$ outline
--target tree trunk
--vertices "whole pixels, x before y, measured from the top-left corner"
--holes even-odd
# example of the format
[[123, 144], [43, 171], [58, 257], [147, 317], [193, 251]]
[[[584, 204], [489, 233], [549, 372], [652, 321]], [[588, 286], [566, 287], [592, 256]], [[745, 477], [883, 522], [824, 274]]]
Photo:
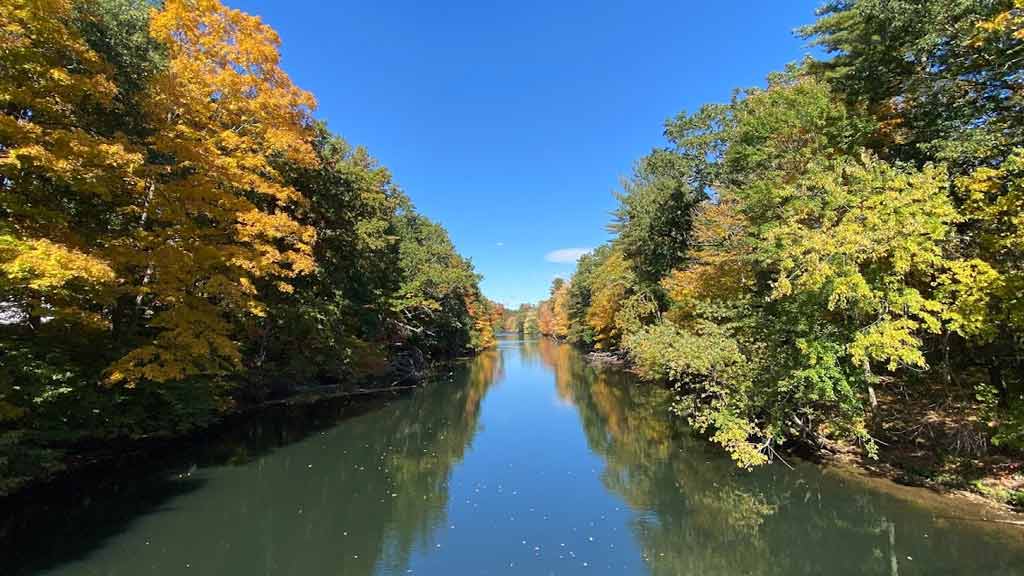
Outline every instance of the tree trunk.
[[998, 394], [998, 405], [1004, 408], [1008, 406], [1008, 391], [1004, 376], [1002, 364], [998, 358], [994, 358], [988, 368], [990, 385], [995, 388]]
[[866, 380], [869, 398], [872, 408], [876, 408], [878, 403], [876, 393], [872, 382], [873, 376], [870, 369], [870, 364], [866, 358], [863, 363], [863, 369], [865, 380]]

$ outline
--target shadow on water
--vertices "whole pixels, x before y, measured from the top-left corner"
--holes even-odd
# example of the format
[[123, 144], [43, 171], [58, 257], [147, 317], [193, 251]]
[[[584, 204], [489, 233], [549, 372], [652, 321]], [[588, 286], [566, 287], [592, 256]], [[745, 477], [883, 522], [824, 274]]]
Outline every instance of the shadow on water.
[[942, 519], [948, 510], [922, 507], [861, 486], [807, 463], [795, 462], [793, 471], [778, 464], [749, 472], [738, 471], [722, 453], [668, 418], [669, 391], [655, 387], [638, 385], [632, 376], [617, 369], [589, 365], [570, 347], [543, 340], [530, 350], [553, 371], [559, 397], [576, 406], [590, 447], [606, 461], [601, 480], [637, 512], [631, 527], [652, 575], [799, 574], [975, 574], [998, 575], [1024, 574], [1024, 530], [1012, 527], [983, 527]]
[[0, 557], [5, 558], [4, 569], [15, 575], [28, 574], [82, 558], [131, 526], [134, 519], [171, 510], [176, 499], [204, 487], [206, 480], [193, 472], [212, 466], [243, 466], [269, 454], [277, 448], [291, 444], [336, 424], [339, 419], [352, 417], [383, 405], [387, 400], [353, 404], [344, 398], [321, 403], [292, 406], [273, 406], [255, 413], [240, 415], [191, 440], [157, 447], [150, 454], [134, 454], [92, 466], [71, 477], [32, 489], [28, 493], [0, 502]]
[[[203, 481], [182, 475], [173, 477], [143, 477], [131, 479], [131, 484], [99, 484], [84, 492], [65, 484], [61, 487], [67, 492], [59, 493], [54, 488], [34, 497], [31, 503], [20, 503], [21, 509], [12, 510], [10, 506], [3, 506], [4, 543], [0, 547], [0, 556], [5, 559], [3, 567], [15, 576], [29, 574], [84, 557], [108, 539], [126, 530], [135, 517], [163, 512], [172, 500], [202, 487]], [[70, 498], [71, 492], [77, 493], [79, 498]]]
[[280, 406], [253, 414], [209, 435], [212, 439], [182, 448], [183, 454], [133, 464], [148, 471], [127, 471], [119, 466], [45, 488], [15, 502], [4, 503], [0, 523], [0, 550], [4, 574], [101, 574], [106, 575], [179, 574], [202, 563], [200, 574], [317, 573], [372, 574], [378, 562], [402, 563], [414, 543], [427, 537], [433, 525], [444, 520], [447, 474], [462, 457], [476, 429], [480, 401], [501, 372], [501, 354], [492, 351], [454, 369], [420, 391], [394, 401], [352, 406], [340, 401], [303, 406]]

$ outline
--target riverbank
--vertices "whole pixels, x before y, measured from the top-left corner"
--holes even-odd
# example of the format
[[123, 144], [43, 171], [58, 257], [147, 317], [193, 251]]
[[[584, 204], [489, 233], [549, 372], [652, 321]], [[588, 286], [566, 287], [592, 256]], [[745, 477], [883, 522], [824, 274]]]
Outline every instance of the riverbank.
[[145, 437], [108, 442], [71, 453], [56, 467], [51, 467], [6, 494], [0, 494], [0, 556], [11, 553], [19, 540], [18, 533], [34, 533], [39, 518], [57, 518], [70, 513], [67, 525], [73, 525], [77, 514], [84, 514], [90, 502], [110, 500], [126, 507], [111, 512], [112, 516], [124, 515], [129, 518], [149, 504], [143, 493], [155, 486], [165, 486], [169, 481], [188, 482], [194, 470], [227, 462], [241, 465], [334, 426], [339, 422], [382, 410], [395, 400], [425, 385], [438, 374], [432, 372], [417, 384], [345, 391], [332, 387], [308, 388], [288, 397], [246, 406], [221, 415], [215, 422], [187, 433]]
[[209, 442], [224, 432], [261, 417], [274, 410], [295, 410], [310, 418], [323, 411], [330, 413], [333, 422], [340, 416], [339, 410], [357, 415], [385, 405], [393, 399], [420, 387], [465, 358], [455, 358], [437, 362], [412, 373], [365, 382], [357, 387], [334, 385], [298, 387], [285, 395], [248, 403], [236, 403], [229, 409], [211, 416], [201, 424], [185, 430], [112, 438], [94, 438], [63, 446], [35, 446], [31, 450], [47, 456], [38, 458], [38, 463], [30, 474], [0, 482], [0, 500], [11, 501], [31, 496], [35, 491], [47, 491], [50, 487], [63, 485], [76, 478], [103, 475], [110, 467], [131, 468], [158, 467], [165, 460], [181, 449]]
[[340, 421], [353, 418], [382, 409], [412, 389], [404, 387], [393, 391], [382, 389], [377, 394], [302, 394], [286, 401], [274, 401], [225, 414], [214, 424], [186, 434], [123, 440], [102, 450], [84, 451], [71, 455], [60, 469], [21, 485], [17, 491], [0, 498], [0, 556], [14, 559], [21, 553], [20, 547], [39, 545], [38, 538], [24, 535], [40, 533], [39, 523], [58, 525], [70, 534], [96, 514], [116, 527], [122, 525], [153, 506], [153, 494], [162, 495], [191, 488], [195, 470], [226, 464], [240, 466], [336, 425]]
[[[879, 445], [874, 458], [861, 445], [824, 441], [819, 444], [801, 443], [788, 445], [788, 452], [825, 466], [852, 472], [863, 478], [870, 478], [914, 490], [925, 489], [935, 495], [983, 505], [988, 512], [1006, 515], [1016, 524], [1024, 526], [1024, 458], [991, 445], [984, 433], [984, 422], [971, 399], [941, 386], [922, 386], [915, 390], [892, 384], [877, 391], [878, 404], [870, 421], [871, 433]], [[636, 374], [625, 353], [604, 351], [587, 353], [585, 357], [592, 364], [618, 367]], [[907, 422], [913, 422], [911, 427], [902, 426]]]
[[[987, 520], [993, 514], [1003, 522], [1024, 527], [1024, 507], [1017, 496], [1023, 487], [1020, 463], [995, 458], [984, 460], [961, 459], [956, 465], [936, 466], [928, 469], [914, 468], [901, 463], [896, 451], [883, 451], [877, 460], [872, 460], [855, 450], [847, 452], [823, 454], [814, 460], [825, 468], [834, 468], [859, 477], [871, 485], [884, 487], [886, 482], [900, 489], [895, 491], [906, 496], [913, 494], [931, 494], [936, 497], [981, 507], [974, 510], [974, 516]], [[917, 498], [907, 497], [911, 502]]]
[[940, 493], [986, 505], [990, 510], [1024, 512], [1024, 457], [992, 445], [985, 432], [988, 424], [970, 399], [937, 385], [924, 385], [914, 390], [893, 385], [880, 390], [871, 422], [871, 432], [879, 444], [877, 458], [871, 458], [861, 446], [827, 443], [820, 452], [823, 461], [842, 466], [854, 466], [873, 476], [890, 480], [902, 485], [927, 488]]
[[1001, 529], [1008, 526], [1022, 528], [1021, 536], [1024, 537], [1024, 514], [974, 492], [938, 486], [907, 485], [878, 470], [870, 470], [856, 462], [847, 462], [838, 460], [816, 463], [825, 474], [834, 476], [852, 484], [895, 497], [902, 501], [915, 504], [927, 509], [942, 512], [941, 518], [946, 520], [996, 525]]
[[301, 393], [292, 398], [275, 400], [223, 413], [206, 425], [184, 432], [88, 441], [76, 446], [50, 448], [64, 453], [39, 467], [35, 474], [7, 484], [0, 498], [6, 502], [31, 497], [36, 491], [47, 491], [50, 487], [67, 484], [76, 479], [103, 475], [111, 468], [140, 468], [153, 467], [182, 449], [204, 443], [244, 421], [257, 418], [265, 411], [286, 408], [308, 407], [313, 408], [320, 404], [327, 404], [353, 411], [353, 415], [372, 409], [387, 396], [393, 397], [404, 392], [405, 388], [394, 391], [383, 389], [369, 393], [351, 395], [342, 393], [313, 395], [308, 393]]

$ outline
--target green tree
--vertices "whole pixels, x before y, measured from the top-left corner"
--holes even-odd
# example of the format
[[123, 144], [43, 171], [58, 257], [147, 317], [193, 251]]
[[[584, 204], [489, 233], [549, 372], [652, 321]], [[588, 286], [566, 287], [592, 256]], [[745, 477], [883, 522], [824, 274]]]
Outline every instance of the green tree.
[[863, 0], [855, 2], [829, 2], [817, 22], [800, 32], [833, 55], [829, 60], [811, 62], [808, 69], [826, 79], [847, 101], [871, 111], [881, 122], [870, 146], [880, 155], [921, 164], [936, 161], [946, 163], [951, 173], [951, 194], [962, 216], [957, 228], [961, 240], [956, 251], [964, 258], [977, 258], [999, 273], [984, 307], [975, 306], [968, 321], [985, 328], [974, 333], [961, 357], [981, 360], [1003, 402], [1020, 393], [1023, 350], [1018, 336], [1024, 329], [1024, 305], [1018, 295], [1024, 287], [1022, 240], [1019, 157], [1024, 156], [1024, 102], [1021, 98], [1024, 63], [1018, 56], [1024, 44], [1023, 4], [1018, 0], [893, 1]]
[[477, 284], [479, 278], [473, 269], [472, 264], [457, 253], [446, 232], [441, 226], [411, 211], [405, 211], [397, 216], [397, 229], [400, 240], [399, 255], [399, 267], [402, 273], [401, 282], [391, 302], [391, 310], [397, 314], [395, 323], [405, 334], [410, 342], [433, 354], [453, 355], [467, 348], [470, 344], [472, 319], [465, 299], [479, 295]]

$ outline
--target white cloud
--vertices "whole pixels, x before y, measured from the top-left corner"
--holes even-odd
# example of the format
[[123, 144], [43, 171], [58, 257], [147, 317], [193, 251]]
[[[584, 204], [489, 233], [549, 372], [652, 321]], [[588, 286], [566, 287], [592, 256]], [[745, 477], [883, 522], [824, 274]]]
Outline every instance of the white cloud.
[[554, 263], [574, 263], [582, 256], [590, 251], [590, 248], [562, 248], [550, 252], [545, 255], [545, 260]]
[[500, 241], [495, 244], [499, 247], [503, 247], [504, 246], [504, 242]]

